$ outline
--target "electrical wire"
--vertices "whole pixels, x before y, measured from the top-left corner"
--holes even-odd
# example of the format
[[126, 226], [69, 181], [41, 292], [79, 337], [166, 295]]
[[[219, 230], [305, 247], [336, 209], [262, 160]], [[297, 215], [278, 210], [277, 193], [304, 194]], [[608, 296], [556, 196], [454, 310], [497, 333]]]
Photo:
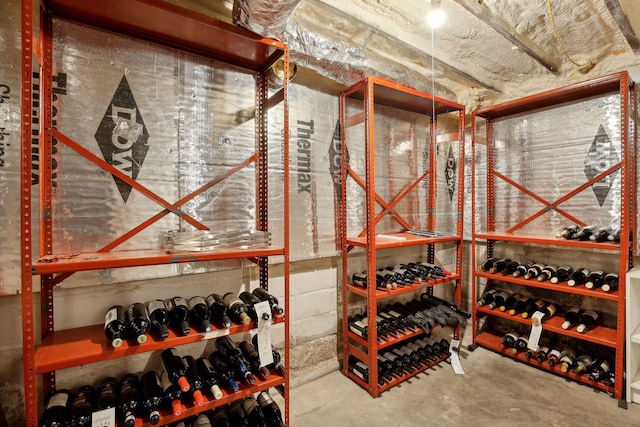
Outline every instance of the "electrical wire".
[[555, 22], [552, 8], [551, 4], [551, 0], [546, 0], [547, 7], [552, 27], [556, 38], [562, 48], [563, 52], [568, 59], [572, 63], [577, 67], [579, 72], [585, 73], [592, 69], [595, 64], [588, 62], [582, 65], [578, 63], [572, 58], [568, 52], [564, 43], [558, 32]]

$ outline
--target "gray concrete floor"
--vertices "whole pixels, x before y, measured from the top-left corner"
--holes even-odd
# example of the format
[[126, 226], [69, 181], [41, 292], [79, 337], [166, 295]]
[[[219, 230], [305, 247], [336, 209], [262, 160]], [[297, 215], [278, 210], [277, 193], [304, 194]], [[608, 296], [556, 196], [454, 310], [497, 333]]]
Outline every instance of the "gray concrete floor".
[[454, 426], [585, 426], [640, 426], [640, 404], [629, 403], [627, 410], [618, 407], [618, 401], [605, 393], [515, 361], [479, 347], [473, 352], [463, 349], [460, 354], [465, 375], [456, 375], [448, 362], [430, 369], [381, 394], [377, 399], [373, 399], [368, 393], [338, 371], [291, 389], [291, 426], [296, 427], [360, 426], [367, 427]]

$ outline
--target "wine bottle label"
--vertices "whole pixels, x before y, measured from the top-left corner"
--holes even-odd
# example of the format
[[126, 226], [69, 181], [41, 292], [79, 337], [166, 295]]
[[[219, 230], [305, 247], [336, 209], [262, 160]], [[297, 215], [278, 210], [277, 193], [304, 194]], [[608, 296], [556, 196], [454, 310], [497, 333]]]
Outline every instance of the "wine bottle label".
[[172, 299], [175, 306], [186, 306], [188, 307], [187, 303], [185, 299], [181, 297], [176, 297]]
[[153, 300], [148, 303], [148, 312], [151, 313], [156, 310], [160, 309], [164, 309], [164, 302], [160, 300]]
[[366, 380], [363, 374], [356, 369], [354, 368], [350, 371], [356, 375], [361, 378], [361, 379], [366, 381]]
[[62, 392], [57, 392], [51, 396], [47, 405], [46, 408], [47, 409], [59, 406], [63, 407], [67, 407], [68, 401], [70, 396], [66, 393]]
[[549, 357], [552, 358], [552, 357], [559, 358], [560, 356], [560, 351], [556, 349], [554, 349], [549, 352]]
[[110, 322], [111, 322], [116, 319], [117, 319], [117, 308], [115, 307], [113, 308], [112, 308], [106, 313], [104, 323], [104, 327], [105, 331], [106, 329]]

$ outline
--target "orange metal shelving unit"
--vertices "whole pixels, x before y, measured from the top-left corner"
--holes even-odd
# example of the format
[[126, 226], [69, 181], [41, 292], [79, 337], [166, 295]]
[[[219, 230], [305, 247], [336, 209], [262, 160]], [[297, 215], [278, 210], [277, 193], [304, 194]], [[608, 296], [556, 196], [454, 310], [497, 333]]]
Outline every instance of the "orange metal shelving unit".
[[[378, 383], [378, 362], [376, 356], [379, 350], [415, 337], [419, 332], [405, 334], [387, 342], [378, 343], [376, 330], [377, 304], [387, 298], [403, 296], [423, 290], [429, 294], [433, 294], [433, 287], [448, 284], [454, 287], [454, 300], [460, 308], [462, 301], [461, 276], [462, 272], [463, 180], [464, 150], [464, 106], [451, 102], [380, 77], [370, 76], [340, 94], [342, 166], [340, 228], [342, 259], [342, 321], [343, 373], [368, 391], [374, 397], [425, 369], [417, 370], [414, 374], [402, 376], [382, 385]], [[455, 266], [450, 277], [390, 290], [380, 290], [373, 286], [364, 288], [350, 284], [350, 260], [356, 249], [366, 251], [367, 277], [376, 277], [378, 252], [407, 248], [416, 250], [425, 249], [425, 258], [421, 261], [434, 262], [440, 245], [449, 245], [452, 254], [448, 260]], [[392, 178], [387, 182], [375, 182], [376, 135], [374, 135], [376, 115], [383, 108], [392, 110], [391, 115], [401, 122], [411, 123], [415, 127], [410, 144], [407, 182], [395, 189]], [[369, 335], [364, 339], [349, 331], [347, 319], [349, 315], [349, 298], [352, 294], [366, 300]], [[364, 200], [355, 201], [364, 205], [363, 229], [352, 230], [349, 226], [347, 206], [354, 200], [347, 193], [350, 183], [364, 192]], [[450, 178], [448, 184], [455, 189], [450, 196], [450, 220], [449, 229], [437, 229], [443, 226], [439, 221], [441, 198], [447, 193], [441, 186], [444, 178]], [[455, 152], [449, 176], [437, 162], [439, 143], [450, 143]], [[348, 361], [351, 355], [368, 365], [368, 383], [348, 370]], [[364, 149], [364, 171], [359, 173], [347, 160], [350, 148]], [[452, 134], [438, 135], [438, 120], [443, 116], [447, 118]], [[408, 233], [408, 230], [420, 228], [439, 233], [430, 238]], [[351, 128], [358, 128], [362, 135], [355, 138], [348, 137]], [[386, 217], [393, 224], [383, 231], [381, 224]], [[459, 326], [453, 330], [453, 339], [459, 339]], [[416, 136], [423, 129], [427, 139], [421, 140]], [[421, 198], [418, 193], [426, 187], [428, 193]], [[355, 113], [349, 108], [356, 105]], [[418, 153], [426, 153], [421, 159]]]
[[[43, 396], [56, 387], [55, 370], [211, 339], [221, 335], [241, 333], [256, 327], [255, 323], [204, 333], [193, 332], [183, 337], [172, 335], [165, 341], [150, 340], [142, 345], [130, 346], [126, 343], [116, 350], [106, 345], [102, 325], [93, 325], [67, 330], [55, 330], [53, 322], [53, 291], [56, 284], [78, 271], [245, 258], [258, 265], [260, 286], [268, 289], [270, 256], [283, 261], [285, 315], [275, 317], [275, 323], [284, 323], [284, 353], [285, 377], [274, 375], [252, 387], [245, 387], [236, 393], [226, 393], [222, 400], [207, 402], [203, 408], [187, 407], [180, 417], [164, 412], [161, 422], [165, 424], [272, 387], [283, 390], [285, 405], [285, 423], [289, 424], [289, 170], [288, 93], [289, 55], [287, 46], [278, 41], [264, 38], [249, 31], [161, 1], [151, 0], [43, 0], [22, 0], [22, 52], [21, 201], [22, 315], [26, 425], [38, 426], [38, 409]], [[256, 79], [255, 120], [255, 153], [176, 202], [168, 201], [91, 153], [84, 145], [87, 141], [77, 141], [55, 129], [52, 122], [52, 55], [54, 50], [52, 24], [54, 19], [68, 20], [208, 58], [230, 65], [241, 72], [253, 75]], [[155, 248], [121, 251], [115, 248], [166, 215], [174, 214], [198, 229], [208, 229], [200, 221], [184, 212], [181, 207], [243, 168], [250, 166], [255, 169], [256, 207], [256, 230], [269, 231], [269, 222], [267, 110], [276, 106], [282, 109], [282, 156], [283, 166], [282, 245], [262, 249], [230, 250], [169, 254]], [[159, 205], [158, 212], [96, 252], [67, 254], [56, 252], [56, 243], [52, 237], [52, 138], [120, 179]], [[40, 254], [34, 256], [31, 231], [32, 205], [31, 174], [33, 164], [31, 132], [40, 130], [39, 150], [40, 184], [39, 196], [41, 214], [39, 227]], [[32, 122], [32, 79], [34, 58], [39, 63], [42, 89], [40, 129], [34, 129]], [[33, 275], [40, 275], [41, 321], [42, 344], [36, 347]], [[283, 86], [269, 96], [268, 72], [278, 59], [284, 62]], [[38, 37], [32, 29], [39, 16], [40, 29]], [[42, 395], [38, 390], [38, 377], [42, 378]], [[148, 425], [142, 419], [136, 425]]]
[[[472, 174], [473, 198], [472, 220], [473, 234], [472, 266], [473, 338], [474, 345], [482, 346], [520, 361], [608, 392], [618, 399], [620, 406], [627, 406], [623, 401], [624, 381], [625, 311], [625, 276], [633, 264], [631, 236], [635, 236], [636, 165], [635, 131], [631, 122], [635, 116], [635, 88], [627, 73], [622, 72], [474, 111], [472, 115], [474, 170]], [[581, 102], [611, 96], [619, 101], [619, 116], [608, 115], [606, 120], [616, 120], [620, 132], [615, 137], [620, 143], [619, 161], [608, 163], [594, 176], [575, 177], [576, 187], [552, 200], [498, 169], [498, 141], [493, 128], [502, 120], [551, 112], [558, 108], [575, 105], [578, 110]], [[485, 290], [500, 283], [515, 284], [534, 294], [540, 289], [608, 301], [616, 306], [616, 323], [614, 328], [601, 325], [584, 334], [560, 328], [563, 318], [556, 317], [543, 322], [543, 329], [553, 334], [610, 348], [615, 352], [615, 385], [611, 388], [587, 379], [585, 375], [563, 373], [547, 364], [528, 359], [521, 353], [515, 354], [503, 347], [500, 334], [492, 329], [493, 321], [499, 318], [530, 326], [531, 321], [515, 317], [477, 305], [480, 285], [484, 285]], [[553, 284], [490, 273], [474, 269], [485, 259], [478, 259], [479, 250], [486, 248], [486, 257], [492, 257], [498, 251], [504, 256], [510, 256], [508, 245], [528, 245], [543, 248], [559, 248], [574, 251], [577, 256], [583, 251], [597, 251], [617, 266], [620, 286], [616, 292], [608, 293], [598, 289], [590, 290], [583, 287], [570, 287], [563, 283]], [[568, 224], [587, 225], [584, 212], [576, 214], [569, 205], [582, 192], [601, 180], [619, 174], [619, 201], [612, 202], [619, 213], [620, 243], [567, 240], [556, 238], [551, 231], [547, 236], [526, 231], [528, 225], [552, 212]], [[477, 206], [478, 190], [477, 160], [481, 152], [478, 146], [485, 146], [486, 154], [486, 218], [481, 221]], [[513, 208], [511, 218], [498, 224], [497, 215], [498, 209], [505, 209], [511, 200], [498, 190], [499, 186], [518, 194], [510, 198], [527, 197], [536, 208], [520, 212]], [[565, 141], [555, 141], [554, 145], [545, 140], [547, 145], [540, 149], [551, 163], [562, 155], [561, 144]], [[499, 143], [504, 154], [516, 143], [501, 135]], [[536, 175], [536, 162], [522, 162], [528, 174]], [[479, 330], [481, 318], [487, 322]], [[537, 140], [530, 142], [535, 148]]]

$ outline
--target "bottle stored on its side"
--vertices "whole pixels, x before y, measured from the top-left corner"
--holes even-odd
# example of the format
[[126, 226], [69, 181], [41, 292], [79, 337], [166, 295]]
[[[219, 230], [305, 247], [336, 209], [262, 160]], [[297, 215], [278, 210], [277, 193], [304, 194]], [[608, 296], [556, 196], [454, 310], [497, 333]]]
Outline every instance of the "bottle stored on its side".
[[585, 283], [585, 287], [588, 289], [596, 289], [602, 286], [604, 282], [605, 272], [601, 270], [597, 270], [590, 272]]
[[561, 238], [568, 239], [570, 240], [575, 238], [574, 236], [577, 234], [580, 229], [581, 228], [577, 225], [571, 225], [563, 227], [557, 234], [556, 237]]
[[535, 263], [530, 267], [524, 275], [523, 278], [526, 280], [530, 280], [530, 279], [538, 277], [542, 271], [545, 267], [545, 265], [541, 263]]
[[516, 351], [523, 352], [527, 350], [528, 346], [528, 337], [522, 335], [520, 336], [519, 336], [514, 345], [514, 347]]
[[41, 418], [41, 427], [63, 427], [67, 426], [67, 418], [68, 414], [67, 409], [71, 399], [71, 394], [69, 390], [63, 389], [56, 390], [49, 395], [45, 404], [45, 409]]
[[523, 296], [517, 300], [509, 310], [507, 310], [508, 314], [513, 316], [514, 315], [524, 312], [530, 302], [533, 302], [533, 298], [531, 298], [527, 296]]
[[[212, 423], [209, 417], [206, 413], [199, 413], [193, 421], [192, 427], [213, 427]], [[179, 427], [181, 426], [177, 426], [175, 427]]]
[[567, 282], [568, 286], [572, 287], [585, 284], [590, 273], [590, 271], [583, 267], [582, 267], [575, 270], [571, 276], [571, 277]]
[[257, 395], [257, 400], [263, 412], [264, 418], [268, 425], [275, 427], [284, 427], [284, 423], [280, 408], [267, 391], [262, 391]]
[[170, 408], [172, 412], [175, 416], [179, 416], [182, 412], [182, 404], [181, 400], [183, 395], [182, 390], [175, 384], [169, 380], [166, 370], [161, 373], [161, 381], [163, 392], [163, 399], [164, 407]]
[[612, 231], [610, 227], [597, 227], [592, 233], [589, 237], [589, 240], [597, 242], [603, 242], [608, 241], [608, 238], [611, 232]]
[[518, 333], [511, 331], [513, 332], [509, 332], [502, 337], [502, 344], [507, 348], [515, 348], [515, 344], [519, 337]]
[[488, 308], [491, 310], [495, 309], [496, 307], [500, 307], [506, 304], [506, 300], [510, 297], [511, 294], [507, 291], [503, 290], [496, 293], [492, 302], [488, 304]]
[[489, 271], [489, 269], [493, 267], [494, 263], [500, 259], [496, 257], [488, 257], [479, 267], [478, 265], [478, 270], [481, 271]]
[[161, 360], [165, 371], [167, 372], [169, 380], [173, 383], [178, 385], [183, 392], [188, 392], [191, 387], [186, 377], [186, 367], [184, 364], [183, 360], [178, 354], [176, 349], [174, 347], [165, 349], [161, 353]]
[[140, 381], [137, 375], [129, 373], [122, 378], [119, 383], [119, 399], [117, 415], [120, 420], [123, 421], [126, 427], [134, 427], [136, 419], [136, 414], [139, 410], [141, 398], [141, 388]]
[[530, 260], [522, 262], [521, 261], [512, 274], [513, 277], [521, 277], [525, 275], [530, 267], [535, 264], [535, 262]]
[[495, 294], [497, 294], [498, 290], [494, 288], [492, 288], [485, 292], [480, 298], [477, 302], [476, 306], [483, 306], [491, 303], [494, 299]]
[[195, 326], [199, 331], [204, 332], [210, 332], [212, 328], [211, 329], [211, 324], [209, 319], [210, 315], [208, 306], [204, 297], [200, 296], [192, 296], [188, 301], [189, 314], [188, 317], [190, 323]]
[[228, 406], [227, 411], [228, 417], [232, 426], [236, 427], [237, 426], [247, 426], [246, 416], [242, 408], [242, 400], [238, 400], [233, 402]]
[[223, 297], [224, 302], [228, 308], [227, 312], [232, 321], [242, 324], [249, 324], [251, 321], [248, 311], [249, 311], [247, 305], [237, 296], [231, 292], [227, 292]]
[[565, 320], [562, 324], [562, 329], [566, 330], [570, 328], [574, 325], [577, 324], [580, 319], [581, 307], [570, 307], [564, 314]]
[[605, 374], [603, 379], [602, 381], [603, 385], [607, 386], [608, 387], [613, 387], [615, 384], [615, 373], [612, 371], [610, 371]]
[[555, 284], [569, 280], [574, 271], [572, 267], [567, 265], [562, 265], [557, 268], [555, 272], [550, 279], [551, 283]]
[[559, 266], [555, 265], [551, 264], [552, 265], [547, 265], [541, 270], [539, 275], [537, 276], [537, 280], [541, 282], [549, 280], [556, 274], [558, 267]]
[[593, 225], [589, 225], [587, 226], [581, 227], [573, 237], [575, 240], [586, 241], [586, 240], [590, 240], [591, 235], [596, 232], [597, 228], [597, 226]]
[[165, 339], [168, 337], [169, 313], [163, 300], [159, 299], [149, 301], [146, 305], [149, 316], [151, 332], [161, 339]]
[[196, 363], [196, 359], [192, 355], [183, 356], [183, 362], [186, 367], [186, 376], [189, 383], [191, 387], [189, 393], [192, 399], [196, 406], [200, 406], [204, 405], [205, 401], [203, 396], [204, 382], [200, 376], [198, 368]]
[[519, 261], [513, 260], [505, 264], [503, 268], [500, 272], [503, 275], [512, 275], [514, 271], [516, 271], [517, 267], [520, 265]]
[[[247, 305], [249, 315], [254, 321], [258, 320], [257, 312], [254, 306], [262, 301], [252, 293], [247, 291], [244, 291], [239, 294], [239, 298]], [[270, 315], [267, 313], [263, 313], [264, 320], [270, 319]]]
[[614, 229], [612, 229], [607, 239], [609, 242], [620, 243], [620, 229], [618, 228]]
[[590, 355], [586, 354], [580, 354], [575, 360], [573, 368], [573, 373], [578, 375], [589, 372], [591, 368], [595, 363], [595, 361]]
[[227, 305], [225, 304], [221, 295], [213, 293], [206, 297], [206, 302], [209, 308], [210, 318], [211, 321], [216, 323], [224, 328], [229, 328], [232, 326], [232, 322], [227, 313]]
[[120, 347], [122, 344], [126, 334], [126, 313], [124, 307], [120, 305], [114, 305], [109, 309], [105, 315], [104, 326], [105, 335], [114, 348]]
[[543, 345], [539, 347], [537, 351], [535, 353], [535, 358], [537, 362], [541, 363], [548, 358], [549, 353], [550, 351], [549, 347]]
[[284, 314], [284, 309], [279, 303], [278, 299], [273, 295], [263, 288], [259, 287], [253, 290], [252, 292], [256, 297], [262, 301], [268, 301], [271, 307], [272, 311], [274, 315], [280, 315]]
[[506, 265], [512, 261], [510, 258], [501, 258], [493, 263], [493, 265], [489, 268], [488, 272], [493, 274], [498, 273], [503, 270]]
[[261, 366], [261, 363], [258, 351], [255, 348], [249, 341], [243, 341], [238, 344], [238, 347], [242, 353], [244, 357], [249, 364], [251, 371], [261, 376], [265, 380], [269, 377], [270, 373], [269, 369], [265, 366]]
[[96, 388], [95, 410], [99, 411], [110, 408], [114, 408], [117, 406], [119, 398], [118, 393], [118, 383], [116, 379], [112, 377], [107, 377], [102, 380]]
[[604, 276], [603, 281], [604, 282], [601, 288], [603, 292], [612, 292], [618, 289], [618, 284], [619, 280], [618, 275], [617, 273], [609, 273]]
[[531, 315], [535, 314], [535, 311], [539, 311], [543, 313], [545, 315], [543, 319], [548, 319], [554, 316], [557, 311], [557, 309], [554, 303], [550, 302], [546, 302], [542, 307], [536, 309]]
[[599, 381], [604, 379], [605, 375], [610, 372], [611, 368], [609, 362], [603, 358], [602, 360], [592, 365], [590, 372], [588, 377], [590, 381]]
[[149, 420], [150, 424], [155, 425], [159, 423], [160, 417], [160, 410], [163, 400], [163, 391], [161, 382], [158, 373], [152, 370], [144, 373], [141, 378], [142, 388], [141, 406], [145, 414]]
[[593, 328], [599, 318], [599, 314], [593, 310], [584, 310], [580, 315], [577, 328], [577, 332], [581, 333], [585, 333], [589, 329]]
[[549, 305], [544, 300], [538, 299], [530, 298], [521, 314], [521, 317], [526, 319], [531, 317], [536, 311], [542, 311], [545, 307]]
[[237, 392], [240, 388], [239, 385], [234, 378], [234, 372], [232, 367], [228, 364], [224, 358], [218, 351], [214, 351], [209, 355], [208, 359], [216, 373], [218, 373], [219, 383], [226, 384], [232, 388], [233, 392]]
[[260, 406], [256, 399], [251, 395], [242, 400], [242, 407], [244, 412], [247, 419], [247, 425], [250, 427], [265, 427], [264, 415]]
[[218, 407], [212, 411], [210, 417], [211, 422], [213, 427], [231, 427], [231, 423], [226, 412], [224, 407]]
[[88, 385], [83, 385], [73, 395], [69, 408], [69, 425], [75, 427], [89, 427], [91, 424], [92, 414], [93, 410], [95, 389]]
[[368, 366], [351, 355], [348, 362], [348, 370], [359, 378], [365, 382], [368, 382], [369, 376]]
[[505, 312], [506, 312], [511, 309], [515, 306], [516, 302], [523, 298], [522, 294], [517, 293], [513, 293], [505, 300], [504, 304], [499, 307], [500, 311]]
[[[272, 370], [276, 370], [280, 376], [285, 376], [285, 368], [282, 362], [282, 357], [278, 351], [272, 346], [272, 353], [273, 363], [267, 366]], [[255, 348], [259, 350], [259, 335], [257, 334], [252, 337], [252, 343]]]
[[548, 364], [552, 367], [553, 367], [559, 363], [560, 363], [560, 357], [561, 353], [558, 349], [554, 348], [549, 351], [548, 356]]
[[576, 351], [569, 347], [564, 347], [560, 354], [559, 360], [560, 362], [560, 367], [561, 371], [565, 373], [574, 366], [576, 358]]
[[230, 364], [234, 369], [237, 378], [241, 378], [251, 385], [255, 384], [256, 380], [254, 376], [250, 371], [248, 363], [235, 343], [229, 336], [223, 336], [215, 339], [215, 346], [222, 356], [225, 357]]
[[151, 325], [146, 306], [141, 303], [134, 303], [127, 308], [126, 313], [128, 335], [138, 343], [142, 344], [142, 343], [146, 342], [147, 338], [146, 334], [148, 333]]
[[217, 400], [221, 399], [224, 396], [219, 386], [218, 380], [219, 376], [207, 358], [201, 357], [196, 360], [196, 365], [198, 370], [198, 374], [203, 382], [203, 386], [204, 390], [208, 392]]
[[188, 318], [189, 314], [189, 308], [185, 299], [179, 296], [177, 296], [170, 299], [168, 305], [170, 314], [171, 324], [172, 326], [180, 335], [185, 336], [190, 333], [190, 327]]

